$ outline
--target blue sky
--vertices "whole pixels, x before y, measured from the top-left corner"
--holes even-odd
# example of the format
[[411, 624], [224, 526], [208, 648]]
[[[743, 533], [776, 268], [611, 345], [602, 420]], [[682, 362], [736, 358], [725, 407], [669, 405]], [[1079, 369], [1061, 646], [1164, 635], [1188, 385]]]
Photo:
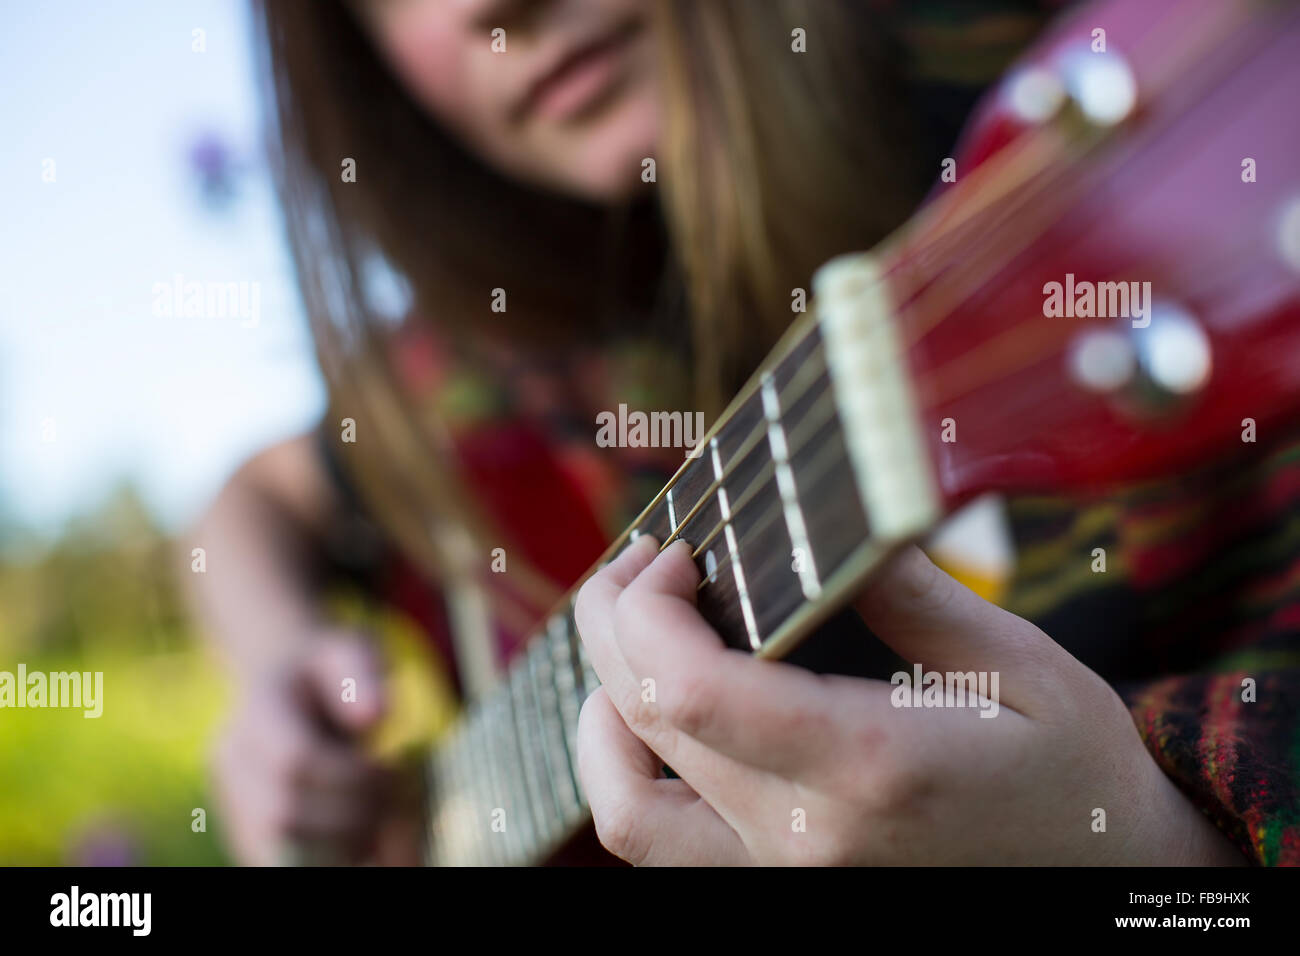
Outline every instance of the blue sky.
[[[72, 514], [89, 509], [123, 478], [136, 483], [157, 515], [172, 527], [190, 518], [245, 456], [265, 444], [310, 426], [323, 408], [324, 396], [293, 280], [272, 190], [257, 154], [257, 117], [247, 4], [233, 0], [136, 0], [105, 5], [86, 0], [43, 0], [39, 3], [7, 3], [0, 35], [0, 122], [5, 144], [0, 151], [0, 491], [4, 510], [36, 530], [51, 531]], [[188, 281], [260, 283], [262, 315], [255, 329], [235, 318], [155, 316], [154, 283], [171, 283], [178, 272]], [[215, 132], [245, 163], [238, 199], [219, 215], [206, 210], [187, 159], [192, 140], [205, 131]], [[205, 30], [206, 53], [191, 50], [195, 28]], [[54, 159], [55, 182], [42, 181], [45, 159]]]

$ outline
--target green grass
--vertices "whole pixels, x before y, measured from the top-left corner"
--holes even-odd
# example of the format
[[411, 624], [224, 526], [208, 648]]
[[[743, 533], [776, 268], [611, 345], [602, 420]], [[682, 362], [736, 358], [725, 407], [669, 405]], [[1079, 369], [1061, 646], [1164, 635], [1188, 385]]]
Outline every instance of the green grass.
[[[213, 832], [216, 814], [206, 789], [206, 757], [209, 740], [221, 710], [224, 688], [209, 660], [198, 649], [158, 653], [109, 648], [88, 650], [83, 657], [23, 655], [28, 672], [72, 670], [104, 671], [103, 716], [88, 720], [79, 709], [0, 709], [0, 863], [36, 865], [84, 862], [84, 842], [95, 833], [128, 846], [131, 862], [150, 865], [218, 864], [226, 861]], [[207, 810], [207, 832], [192, 832], [192, 810]], [[17, 671], [11, 652], [0, 661], [0, 669]]]

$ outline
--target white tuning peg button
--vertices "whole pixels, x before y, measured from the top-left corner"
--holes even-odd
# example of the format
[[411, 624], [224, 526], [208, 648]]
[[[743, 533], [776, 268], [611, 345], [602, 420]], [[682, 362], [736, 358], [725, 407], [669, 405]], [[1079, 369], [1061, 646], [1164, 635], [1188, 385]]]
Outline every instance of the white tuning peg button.
[[1006, 80], [1003, 93], [1007, 108], [1017, 119], [1026, 124], [1039, 124], [1048, 121], [1058, 113], [1067, 99], [1067, 92], [1059, 74], [1045, 67], [1039, 66], [1029, 66], [1014, 71]]
[[1181, 306], [1167, 302], [1157, 302], [1152, 305], [1151, 323], [1147, 328], [1134, 330], [1139, 364], [1143, 372], [1154, 385], [1172, 395], [1183, 396], [1196, 392], [1208, 381], [1212, 365], [1210, 341], [1200, 323]]
[[1137, 82], [1129, 65], [1123, 57], [1111, 50], [1100, 54], [1084, 46], [1068, 48], [1059, 58], [1058, 65], [1064, 86], [1087, 120], [1097, 126], [1108, 127], [1120, 123], [1133, 112], [1137, 101]]
[[1075, 382], [1087, 390], [1104, 394], [1115, 392], [1133, 380], [1137, 367], [1136, 351], [1130, 337], [1117, 329], [1091, 329], [1081, 334], [1070, 350], [1068, 359], [1070, 375]]

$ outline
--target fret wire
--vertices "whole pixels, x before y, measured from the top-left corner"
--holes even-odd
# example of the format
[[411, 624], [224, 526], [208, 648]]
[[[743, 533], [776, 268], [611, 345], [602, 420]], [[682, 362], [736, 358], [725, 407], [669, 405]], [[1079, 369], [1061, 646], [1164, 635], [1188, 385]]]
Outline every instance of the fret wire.
[[484, 717], [485, 707], [481, 702], [472, 717], [469, 753], [474, 773], [474, 801], [477, 812], [476, 819], [477, 857], [481, 865], [496, 865], [498, 848], [491, 829], [494, 803], [491, 784], [490, 757]]
[[490, 840], [497, 846], [497, 857], [502, 866], [510, 866], [516, 854], [512, 852], [515, 827], [510, 807], [510, 799], [504, 779], [504, 770], [500, 762], [500, 746], [502, 742], [502, 727], [500, 723], [500, 704], [495, 696], [484, 705], [484, 735], [486, 739], [484, 746], [487, 751], [487, 771], [493, 796], [490, 803], [494, 813], [500, 807], [506, 814], [506, 830], [499, 832], [489, 829]]
[[534, 734], [535, 728], [533, 709], [530, 699], [526, 668], [512, 667], [510, 673], [510, 687], [515, 706], [515, 722], [519, 730], [523, 772], [537, 834], [539, 848], [550, 843], [557, 809], [548, 791], [550, 785], [544, 778], [544, 772], [538, 765], [538, 751]]
[[494, 847], [494, 857], [498, 865], [510, 865], [513, 858], [510, 841], [511, 825], [510, 812], [506, 809], [507, 799], [504, 792], [500, 762], [500, 751], [501, 739], [499, 722], [496, 718], [500, 709], [495, 700], [485, 702], [482, 716], [484, 740], [483, 745], [487, 760], [488, 785], [490, 793], [490, 817], [499, 808], [505, 812], [505, 829], [501, 833], [493, 830], [490, 822], [486, 835]]
[[499, 759], [494, 761], [498, 794], [500, 805], [505, 810], [505, 826], [504, 841], [506, 850], [507, 862], [525, 862], [529, 854], [529, 848], [524, 821], [524, 805], [518, 797], [518, 762], [515, 756], [515, 735], [511, 718], [508, 697], [500, 693], [492, 699], [488, 724], [493, 730], [494, 749]]
[[550, 665], [550, 651], [544, 633], [539, 640], [533, 641], [531, 650], [527, 653], [527, 662], [537, 717], [543, 764], [547, 771], [547, 778], [563, 821], [569, 823], [578, 809], [574, 772], [569, 763]]
[[459, 765], [462, 782], [462, 803], [464, 811], [464, 845], [462, 864], [470, 866], [479, 865], [480, 832], [478, 787], [479, 779], [474, 757], [475, 730], [474, 707], [465, 712], [459, 750]]
[[445, 856], [449, 865], [459, 865], [460, 857], [460, 843], [455, 818], [457, 810], [458, 792], [458, 783], [456, 763], [457, 742], [453, 741], [448, 749], [443, 770], [445, 790], [443, 802], [443, 841], [445, 849]]
[[[545, 759], [534, 732], [542, 726], [526, 720], [528, 697], [518, 675], [513, 677], [508, 692], [497, 695], [504, 729], [513, 734], [515, 744], [506, 751], [514, 754], [517, 773], [509, 773], [508, 761], [489, 764], [516, 794], [519, 806], [507, 810], [507, 842], [517, 850], [509, 855], [524, 863], [556, 836], [556, 815], [546, 816], [546, 787], [554, 786], [549, 779], [538, 780], [539, 759]], [[465, 834], [463, 777], [466, 739], [449, 741], [449, 790], [459, 796], [442, 802], [438, 816], [447, 851], [439, 855], [462, 860], [476, 852]], [[572, 620], [570, 598], [568, 614], [562, 617], [568, 649], [574, 678], [567, 711], [572, 715], [572, 733], [576, 733], [577, 712], [584, 700], [600, 683]], [[669, 519], [672, 536], [679, 536], [742, 460], [767, 437], [767, 421], [763, 421], [747, 435], [740, 449], [682, 520], [677, 520], [678, 502], [669, 498]], [[784, 389], [779, 391], [787, 406], [795, 404], [814, 385], [825, 380], [825, 362], [818, 369], [811, 360], [815, 356], [824, 357], [824, 344], [820, 340]], [[577, 776], [576, 747], [566, 732], [565, 743], [573, 785], [583, 808], [587, 805]], [[752, 499], [749, 486], [731, 510], [732, 518]], [[549, 794], [551, 808], [558, 811], [559, 801], [553, 788]], [[668, 497], [684, 472], [680, 472], [664, 494]], [[530, 672], [531, 668], [511, 668], [512, 676]], [[534, 711], [540, 714], [540, 701], [533, 700]], [[733, 559], [730, 551], [718, 567]], [[818, 401], [814, 408], [819, 410], [824, 402]]]
[[747, 586], [742, 564], [739, 557], [739, 547], [735, 534], [734, 527], [730, 524], [731, 514], [726, 490], [723, 481], [724, 474], [719, 449], [719, 444], [716, 437], [711, 442], [711, 457], [718, 484], [717, 497], [722, 520], [726, 526], [726, 537], [729, 555], [733, 557], [732, 561], [737, 597], [740, 602], [745, 629], [753, 648], [757, 650], [762, 643]]
[[460, 752], [460, 771], [463, 782], [463, 801], [464, 821], [462, 825], [465, 845], [463, 862], [470, 867], [479, 865], [480, 838], [477, 799], [477, 777], [475, 771], [470, 735], [472, 731], [472, 723], [467, 723], [465, 740]]
[[[514, 805], [507, 815], [507, 825], [519, 827], [520, 840], [525, 856], [532, 857], [544, 842], [540, 835], [535, 816], [536, 811], [527, 781], [526, 767], [524, 757], [524, 744], [519, 731], [517, 707], [514, 692], [507, 675], [506, 689], [502, 696], [502, 717], [507, 726], [510, 739], [513, 743], [510, 753], [514, 763], [514, 772], [509, 775]], [[512, 812], [514, 819], [512, 823], [510, 818]]]
[[[526, 863], [541, 847], [553, 841], [559, 816], [546, 817], [544, 805], [547, 794], [539, 789], [538, 777], [538, 740], [528, 731], [540, 726], [525, 719], [526, 695], [521, 699], [518, 691], [524, 689], [517, 678], [510, 684], [511, 693], [499, 695], [499, 707], [509, 718], [509, 729], [514, 731], [519, 773], [509, 774], [505, 767], [498, 771], [502, 779], [511, 778], [521, 798], [515, 812], [507, 810], [507, 841], [517, 849], [505, 858]], [[474, 768], [466, 766], [466, 746], [474, 743], [472, 735], [463, 737], [450, 748], [452, 771], [448, 774], [449, 788], [457, 797], [444, 803], [438, 815], [446, 852], [438, 854], [455, 862], [477, 861], [483, 849], [472, 837], [496, 834], [477, 834], [465, 818], [464, 800], [473, 798], [465, 788], [463, 780], [474, 776]], [[576, 711], [588, 695], [600, 684], [570, 615], [559, 615], [564, 630], [561, 648], [567, 643], [574, 677], [570, 698], [573, 729], [576, 733]], [[577, 778], [576, 749], [566, 735], [565, 746], [574, 750], [569, 758], [573, 784], [584, 809], [586, 802]], [[733, 518], [753, 498], [752, 489], [756, 482], [752, 481], [730, 512]], [[734, 471], [738, 459], [734, 459], [714, 483], [720, 487], [729, 471]], [[699, 510], [698, 505], [676, 528], [680, 531]], [[560, 810], [554, 790], [550, 792], [552, 810]], [[810, 431], [807, 417], [794, 434]], [[730, 550], [719, 565], [719, 570], [734, 557]], [[817, 460], [833, 463], [838, 459], [823, 455]], [[497, 802], [486, 808], [489, 832], [491, 811]], [[540, 713], [540, 701], [533, 701], [534, 713]], [[531, 669], [511, 668], [516, 675]], [[819, 400], [813, 409], [821, 409], [826, 402]], [[766, 421], [757, 433], [763, 438]], [[821, 428], [830, 417], [818, 423]], [[702, 501], [708, 501], [707, 491]]]
[[[792, 392], [798, 383], [798, 393], [786, 396], [787, 407], [798, 401], [814, 383], [825, 380], [829, 385], [828, 367], [824, 359], [824, 342], [819, 343], [786, 387], [786, 392]], [[700, 498], [660, 546], [660, 552], [671, 544], [709, 501], [720, 484], [732, 472], [724, 470], [702, 493]], [[758, 447], [766, 437], [766, 421], [749, 432], [733, 455], [729, 468], [734, 470], [754, 448]], [[812, 356], [821, 353], [823, 360], [819, 369], [812, 366]], [[746, 401], [753, 401], [758, 396], [756, 391], [748, 397]], [[673, 484], [680, 478], [680, 472]]]
[[[836, 464], [844, 460], [841, 454], [828, 454], [837, 450], [832, 446], [828, 446], [807, 466], [806, 474], [802, 476], [805, 487], [810, 487]], [[781, 504], [779, 502], [768, 506], [755, 524], [753, 531], [762, 530], [781, 517]], [[730, 555], [726, 555], [718, 563], [714, 570], [714, 574], [722, 570], [730, 559]], [[706, 576], [701, 581], [696, 590], [702, 589], [711, 579]], [[741, 535], [740, 544], [753, 539], [753, 533], [749, 536]]]
[[801, 588], [806, 598], [813, 600], [820, 595], [821, 585], [793, 470], [793, 463], [790, 457], [791, 438], [787, 433], [783, 424], [781, 406], [772, 373], [763, 372], [760, 389], [763, 400], [764, 414], [768, 421], [768, 435], [774, 471], [786, 521], [786, 529], [791, 543], [792, 553], [806, 552], [807, 560], [799, 569]]
[[529, 667], [529, 656], [526, 651], [521, 657], [518, 677], [520, 689], [523, 696], [522, 704], [529, 748], [531, 772], [538, 788], [539, 802], [543, 824], [541, 830], [546, 843], [550, 843], [559, 824], [560, 807], [545, 759], [545, 751], [538, 721], [538, 708]]
[[461, 720], [460, 747], [456, 748], [456, 776], [460, 781], [459, 794], [460, 822], [458, 826], [461, 840], [460, 851], [460, 866], [477, 866], [478, 844], [478, 830], [477, 797], [473, 787], [476, 782], [473, 761], [473, 708], [466, 710]]
[[551, 638], [552, 662], [566, 748], [573, 775], [579, 806], [585, 809], [586, 803], [578, 770], [576, 735], [581, 702], [578, 698], [579, 688], [577, 684], [578, 675], [575, 669], [578, 665], [573, 652], [573, 637], [565, 616], [556, 614], [551, 620], [547, 633]]
[[550, 691], [557, 737], [563, 758], [562, 763], [569, 771], [568, 779], [573, 797], [576, 815], [580, 816], [585, 807], [578, 764], [576, 735], [577, 711], [573, 695], [574, 678], [568, 637], [564, 634], [557, 635], [547, 632], [546, 636], [546, 651], [549, 659]]
[[468, 849], [466, 856], [467, 864], [473, 866], [481, 865], [482, 859], [483, 842], [481, 810], [482, 794], [482, 776], [477, 753], [477, 741], [478, 729], [475, 708], [466, 714], [465, 739], [462, 749], [462, 760], [467, 783], [466, 792]]
[[[802, 440], [796, 444], [792, 437], [791, 442], [793, 450], [790, 454], [796, 453], [803, 448], [822, 427], [834, 420], [837, 414], [832, 394], [827, 401], [824, 395], [804, 418], [793, 435]], [[739, 513], [743, 507], [762, 487], [769, 477], [775, 474], [775, 467], [770, 461], [748, 484], [731, 508], [732, 517]], [[721, 520], [715, 524], [708, 534], [693, 551], [692, 558], [697, 557], [716, 537], [729, 521]], [[811, 414], [829, 409], [829, 413], [814, 421], [810, 421]], [[764, 430], [768, 423], [764, 421]]]
[[446, 808], [445, 831], [449, 862], [454, 866], [464, 865], [466, 854], [466, 844], [463, 821], [463, 789], [459, 762], [463, 737], [458, 734], [449, 751], [446, 768], [447, 796], [444, 802]]

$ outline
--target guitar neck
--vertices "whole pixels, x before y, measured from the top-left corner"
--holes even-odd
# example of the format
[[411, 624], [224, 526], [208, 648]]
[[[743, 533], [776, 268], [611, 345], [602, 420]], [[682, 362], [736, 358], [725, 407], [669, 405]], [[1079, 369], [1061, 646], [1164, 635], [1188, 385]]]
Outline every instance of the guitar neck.
[[[800, 319], [663, 490], [606, 553], [602, 565], [640, 535], [650, 534], [664, 546], [679, 537], [690, 543], [701, 575], [700, 612], [730, 646], [770, 657], [784, 656], [846, 597], [898, 545], [931, 527], [941, 507], [916, 428], [917, 421], [881, 280], [871, 258], [859, 256], [831, 262], [817, 276], [816, 312]], [[430, 818], [430, 862], [437, 864], [523, 864], [542, 860], [590, 820], [577, 772], [576, 733], [580, 705], [599, 684], [573, 624], [574, 591], [570, 593], [510, 667], [500, 689], [470, 707], [460, 725], [433, 755], [434, 798]]]

